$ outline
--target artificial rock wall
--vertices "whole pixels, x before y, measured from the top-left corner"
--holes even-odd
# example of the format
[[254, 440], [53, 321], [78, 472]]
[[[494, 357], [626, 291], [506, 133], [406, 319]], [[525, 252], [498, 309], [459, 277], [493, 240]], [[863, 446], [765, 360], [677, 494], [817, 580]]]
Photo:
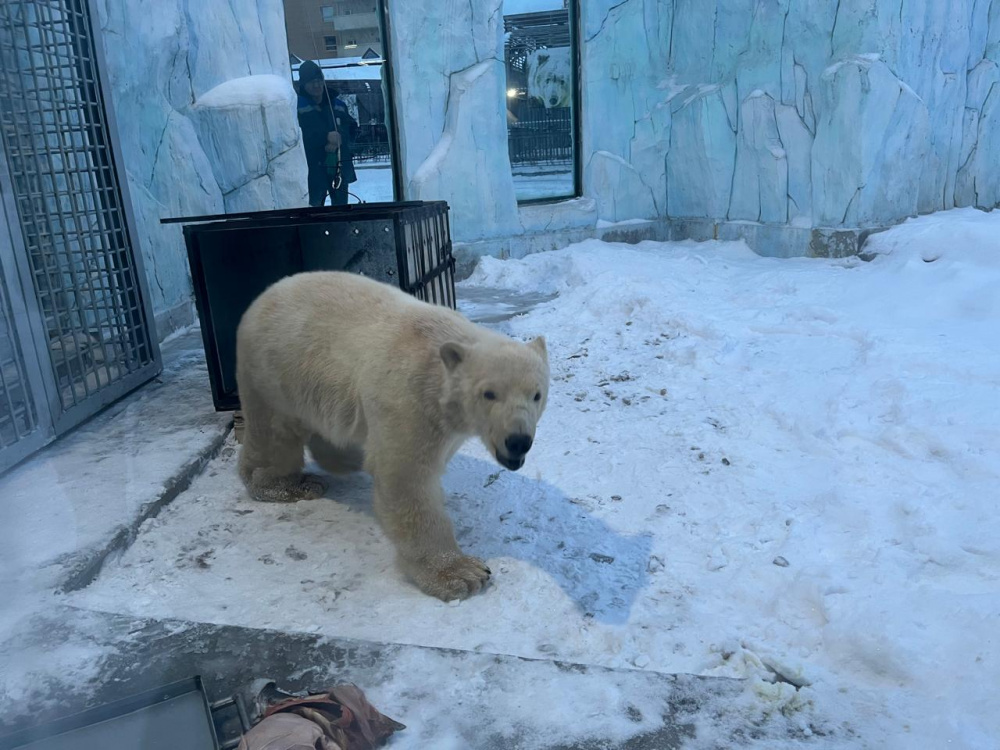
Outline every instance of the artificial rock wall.
[[816, 234], [887, 226], [915, 214], [961, 206], [993, 209], [1000, 199], [1000, 0], [582, 0], [584, 199], [550, 207], [516, 208], [505, 148], [500, 0], [464, 4], [425, 1], [417, 13], [412, 3], [391, 5], [404, 171], [408, 198], [447, 198], [457, 240], [484, 242], [516, 254], [516, 244], [531, 245], [529, 235], [639, 219], [666, 220], [678, 233], [746, 236], [760, 253], [782, 255], [830, 252], [814, 244]]
[[[584, 197], [551, 205], [518, 207], [506, 153], [502, 0], [455, 1], [413, 0], [388, 3], [405, 198], [448, 200], [455, 239], [481, 252], [514, 256], [610, 231], [642, 237], [637, 220], [648, 220], [656, 237], [743, 237], [763, 255], [825, 254], [856, 251], [861, 229], [884, 227], [914, 214], [959, 206], [996, 207], [1000, 197], [1000, 0], [581, 0]], [[191, 291], [180, 228], [158, 224], [161, 217], [305, 205], [306, 172], [294, 111], [281, 0], [230, 0], [226, 2], [97, 0], [126, 172], [161, 335], [189, 320]]]
[[305, 204], [306, 167], [296, 118], [281, 0], [238, 0], [199, 2], [192, 0], [97, 0], [112, 103], [116, 112], [122, 155], [137, 225], [137, 241], [143, 256], [160, 336], [192, 320], [191, 287], [181, 230], [178, 225], [160, 226], [160, 218], [267, 209]]

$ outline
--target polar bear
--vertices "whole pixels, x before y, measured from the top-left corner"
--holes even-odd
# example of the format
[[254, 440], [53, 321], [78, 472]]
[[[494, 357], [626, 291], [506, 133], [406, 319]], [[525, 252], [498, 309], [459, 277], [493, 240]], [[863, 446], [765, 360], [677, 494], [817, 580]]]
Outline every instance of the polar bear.
[[479, 591], [492, 574], [482, 560], [462, 554], [446, 512], [441, 480], [447, 464], [466, 439], [477, 435], [500, 464], [513, 472], [523, 465], [548, 398], [549, 366], [544, 337], [522, 343], [474, 324], [455, 311], [418, 300], [389, 285], [345, 272], [306, 272], [282, 279], [264, 292], [245, 313], [237, 331], [237, 381], [245, 424], [238, 471], [252, 498], [263, 501], [290, 501], [319, 497], [325, 489], [318, 477], [302, 474], [304, 445], [322, 468], [335, 473], [363, 470], [373, 475], [375, 515], [395, 547], [403, 570], [425, 593], [447, 600], [465, 598]]
[[539, 101], [547, 108], [570, 107], [571, 91], [571, 77], [570, 48], [566, 47], [557, 48], [547, 48], [536, 50], [529, 54], [526, 61], [528, 78], [528, 94]]

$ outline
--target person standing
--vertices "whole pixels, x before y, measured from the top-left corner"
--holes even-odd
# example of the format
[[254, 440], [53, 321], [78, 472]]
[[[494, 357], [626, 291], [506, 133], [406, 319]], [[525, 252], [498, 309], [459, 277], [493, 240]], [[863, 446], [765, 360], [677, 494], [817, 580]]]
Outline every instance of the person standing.
[[326, 195], [330, 196], [332, 205], [344, 205], [348, 203], [348, 186], [357, 180], [353, 162], [352, 145], [359, 128], [343, 101], [329, 92], [320, 66], [312, 61], [304, 61], [299, 68], [298, 117], [308, 169], [309, 206], [324, 206]]

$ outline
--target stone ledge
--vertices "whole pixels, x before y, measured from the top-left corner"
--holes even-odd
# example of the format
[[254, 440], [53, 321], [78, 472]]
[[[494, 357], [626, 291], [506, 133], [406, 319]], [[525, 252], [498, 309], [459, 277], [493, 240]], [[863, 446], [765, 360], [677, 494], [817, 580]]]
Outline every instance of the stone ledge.
[[752, 222], [721, 221], [710, 219], [659, 219], [637, 222], [623, 222], [601, 226], [580, 227], [550, 232], [540, 232], [495, 239], [455, 243], [456, 280], [469, 277], [480, 257], [489, 256], [503, 259], [521, 258], [534, 253], [560, 249], [588, 239], [634, 244], [644, 241], [715, 240], [731, 241], [744, 240], [752, 250], [762, 256], [785, 258], [797, 257], [840, 258], [859, 256], [866, 259], [862, 251], [867, 237], [890, 227], [866, 228], [843, 228], [797, 227], [789, 225], [771, 225]]
[[[124, 615], [58, 606], [41, 615], [9, 645], [20, 661], [38, 664], [30, 685], [12, 685], [24, 699], [6, 703], [0, 711], [0, 736], [198, 674], [203, 678], [210, 702], [238, 694], [248, 697], [254, 680], [270, 679], [286, 690], [317, 690], [350, 681], [362, 688], [378, 709], [409, 726], [392, 743], [407, 747], [431, 747], [460, 736], [463, 747], [496, 750], [527, 745], [548, 750], [672, 750], [719, 721], [719, 712], [731, 707], [745, 686], [735, 679], [604, 668], [583, 664], [528, 659], [505, 655], [376, 642], [176, 620], [142, 619]], [[531, 701], [517, 700], [518, 687], [535, 695], [549, 695], [554, 716], [564, 707], [579, 713], [563, 735], [578, 739], [538, 742], [539, 733], [551, 732], [553, 721]], [[55, 641], [81, 654], [99, 655], [100, 665], [81, 679], [72, 669], [48, 668], [46, 656]], [[741, 722], [728, 715], [724, 721], [730, 731]], [[590, 705], [588, 697], [602, 696], [603, 703]], [[631, 737], [615, 738], [624, 726]]]
[[767, 257], [789, 258], [794, 257], [842, 258], [860, 255], [865, 242], [871, 234], [889, 228], [840, 228], [798, 227], [787, 225], [771, 225], [749, 222], [716, 221], [709, 219], [671, 219], [670, 224], [672, 240], [690, 240], [703, 241], [713, 239], [727, 241], [744, 240], [751, 249], [758, 254]]

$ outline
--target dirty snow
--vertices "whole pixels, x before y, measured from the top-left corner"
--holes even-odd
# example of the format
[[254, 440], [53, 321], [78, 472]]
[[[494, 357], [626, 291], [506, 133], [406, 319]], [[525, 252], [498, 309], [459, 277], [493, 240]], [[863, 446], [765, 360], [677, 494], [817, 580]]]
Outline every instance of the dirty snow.
[[57, 707], [68, 684], [75, 689], [88, 689], [100, 679], [105, 661], [114, 653], [114, 648], [107, 645], [99, 645], [84, 639], [52, 640], [45, 650], [44, 660], [40, 659], [38, 650], [18, 641], [5, 640], [0, 645], [0, 698], [8, 715], [26, 711], [25, 702], [30, 700], [32, 710], [39, 712]]
[[[1000, 734], [996, 704], [1000, 665], [1000, 522], [997, 511], [1000, 464], [1000, 214], [961, 210], [916, 219], [871, 240], [874, 262], [758, 258], [741, 243], [645, 243], [632, 247], [592, 241], [517, 261], [484, 260], [461, 291], [534, 295], [543, 301], [533, 310], [500, 326], [517, 337], [546, 333], [554, 375], [549, 404], [526, 467], [517, 474], [501, 470], [477, 443], [464, 447], [444, 480], [461, 545], [490, 561], [495, 581], [484, 593], [454, 607], [422, 596], [400, 576], [370, 509], [371, 480], [363, 476], [332, 480], [327, 499], [285, 506], [252, 503], [239, 488], [232, 444], [189, 490], [146, 526], [131, 549], [74, 603], [110, 610], [658, 671], [748, 677], [744, 699], [730, 706], [736, 718], [776, 716], [807, 734], [820, 729], [831, 747], [991, 748]], [[761, 747], [778, 747], [763, 721]]]
[[164, 491], [165, 486], [200, 454], [221, 439], [230, 417], [212, 411], [207, 371], [199, 335], [188, 332], [163, 350], [180, 349], [165, 367], [164, 377], [171, 381], [167, 387], [160, 378], [48, 447], [42, 454], [4, 474], [0, 488], [0, 568], [4, 571], [0, 584], [0, 641], [15, 624], [34, 610], [36, 594], [58, 586], [75, 556], [86, 556], [107, 545]]

